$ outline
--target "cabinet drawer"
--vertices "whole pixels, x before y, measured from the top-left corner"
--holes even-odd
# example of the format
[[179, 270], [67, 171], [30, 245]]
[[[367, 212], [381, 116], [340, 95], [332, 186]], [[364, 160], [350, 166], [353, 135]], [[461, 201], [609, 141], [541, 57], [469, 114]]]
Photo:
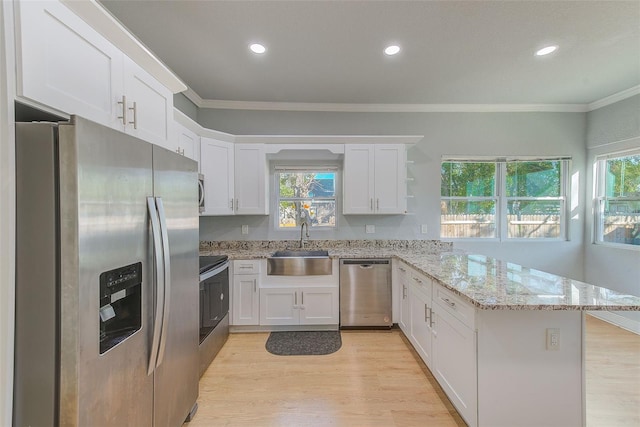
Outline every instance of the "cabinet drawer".
[[233, 263], [233, 274], [238, 275], [259, 274], [260, 270], [260, 260], [235, 260]]
[[423, 275], [413, 270], [409, 270], [410, 274], [409, 275], [409, 280], [410, 284], [424, 294], [428, 296], [429, 299], [431, 299], [432, 293], [432, 289], [433, 285], [431, 280]]
[[475, 329], [475, 308], [453, 293], [449, 291], [440, 285], [435, 285], [434, 290], [433, 298], [436, 303], [446, 311], [455, 317], [471, 329]]

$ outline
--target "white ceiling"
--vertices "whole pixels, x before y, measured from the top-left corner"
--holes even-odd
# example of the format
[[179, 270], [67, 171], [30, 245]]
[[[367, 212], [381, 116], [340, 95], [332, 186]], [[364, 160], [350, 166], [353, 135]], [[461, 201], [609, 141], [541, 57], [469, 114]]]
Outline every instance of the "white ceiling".
[[[640, 1], [241, 1], [101, 0], [102, 4], [180, 77], [200, 97], [206, 100], [359, 104], [587, 104], [640, 85]], [[533, 52], [548, 44], [560, 45], [557, 53], [545, 57], [536, 57]], [[248, 44], [256, 41], [267, 45], [267, 53], [258, 57], [247, 49]], [[400, 54], [389, 58], [382, 53], [383, 47], [393, 43], [402, 46]]]

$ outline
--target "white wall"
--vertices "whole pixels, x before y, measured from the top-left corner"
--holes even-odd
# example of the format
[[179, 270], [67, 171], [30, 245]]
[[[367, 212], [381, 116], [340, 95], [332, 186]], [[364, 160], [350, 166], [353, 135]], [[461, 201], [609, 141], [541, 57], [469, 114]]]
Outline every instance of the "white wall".
[[11, 3], [2, 1], [0, 5], [0, 189], [0, 426], [11, 426], [13, 378], [15, 276], [15, 203], [14, 126], [13, 119], [14, 115], [13, 104], [14, 85], [13, 68], [13, 52], [11, 48], [13, 41], [11, 22], [12, 15]]
[[[593, 175], [593, 166], [596, 156], [640, 147], [640, 94], [630, 98], [588, 113], [587, 141], [587, 193], [588, 201], [586, 213], [585, 254], [585, 282], [606, 287], [625, 293], [640, 295], [640, 248], [620, 248], [594, 244], [593, 215], [593, 207], [592, 198], [594, 194]], [[620, 312], [608, 316], [608, 318], [640, 333], [640, 312]], [[636, 322], [630, 324], [626, 319]]]
[[[440, 207], [440, 162], [443, 155], [495, 156], [522, 155], [571, 156], [573, 160], [571, 174], [578, 181], [580, 190], [584, 188], [586, 113], [343, 113], [227, 110], [199, 109], [198, 120], [204, 127], [235, 134], [313, 134], [426, 135], [422, 141], [408, 150], [408, 158], [416, 163], [409, 166], [409, 176], [415, 179], [408, 187], [408, 192], [416, 197], [408, 201], [409, 216], [338, 216], [338, 230], [329, 233], [313, 232], [312, 239], [383, 238], [419, 238], [438, 239]], [[455, 246], [577, 279], [583, 279], [584, 196], [582, 192], [572, 199], [577, 205], [572, 213], [569, 241], [558, 242], [460, 243]], [[200, 220], [200, 240], [223, 240], [299, 238], [299, 232], [276, 232], [269, 217], [208, 217]], [[376, 234], [364, 234], [365, 223], [376, 225]], [[250, 226], [250, 233], [247, 237], [239, 234], [242, 223]], [[427, 224], [428, 234], [420, 234], [420, 224]]]

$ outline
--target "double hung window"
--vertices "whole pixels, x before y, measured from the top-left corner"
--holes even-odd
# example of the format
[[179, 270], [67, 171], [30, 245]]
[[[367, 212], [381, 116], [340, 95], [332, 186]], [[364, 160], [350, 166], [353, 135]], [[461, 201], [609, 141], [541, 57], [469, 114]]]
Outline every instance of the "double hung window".
[[640, 246], [640, 150], [598, 157], [596, 161], [596, 216], [596, 243]]
[[503, 239], [562, 238], [566, 233], [566, 181], [568, 159], [520, 159], [474, 160], [446, 159], [441, 164], [441, 238], [486, 238]]
[[278, 213], [276, 229], [286, 229], [300, 226], [305, 221], [311, 228], [334, 228], [336, 224], [336, 171], [329, 169], [320, 170], [311, 168], [303, 170], [293, 170], [289, 168], [276, 168], [275, 172], [277, 191], [277, 205]]

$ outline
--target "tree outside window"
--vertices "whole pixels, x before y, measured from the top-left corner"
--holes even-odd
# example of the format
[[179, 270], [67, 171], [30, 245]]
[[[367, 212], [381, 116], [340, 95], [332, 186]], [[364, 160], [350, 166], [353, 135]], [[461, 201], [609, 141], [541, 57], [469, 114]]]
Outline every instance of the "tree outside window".
[[278, 228], [282, 229], [298, 227], [306, 221], [311, 228], [336, 227], [335, 172], [319, 171], [283, 171], [277, 173], [278, 191]]
[[640, 153], [631, 153], [627, 155], [607, 156], [597, 160], [597, 178], [598, 209], [596, 217], [597, 223], [596, 229], [597, 231], [596, 242], [616, 244], [640, 246]]

